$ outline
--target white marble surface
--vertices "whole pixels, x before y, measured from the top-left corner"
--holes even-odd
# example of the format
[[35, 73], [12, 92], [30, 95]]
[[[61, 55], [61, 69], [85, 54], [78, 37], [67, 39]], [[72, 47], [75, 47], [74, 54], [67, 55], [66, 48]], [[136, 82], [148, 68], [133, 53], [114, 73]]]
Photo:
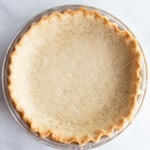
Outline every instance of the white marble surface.
[[[0, 70], [1, 68], [4, 54], [13, 36], [18, 29], [20, 27], [29, 19], [33, 16], [42, 11], [49, 8], [60, 5], [69, 4], [82, 4], [94, 6], [105, 10], [111, 13], [126, 23], [135, 34], [140, 42], [144, 50], [147, 60], [149, 67], [150, 65], [150, 15], [149, 11], [150, 1], [146, 0], [112, 0], [114, 1], [106, 0], [0, 0]], [[150, 131], [150, 103], [149, 99], [150, 95], [150, 89], [148, 88], [147, 94], [144, 103], [140, 112], [135, 120], [131, 126], [118, 137], [112, 141], [105, 145], [96, 149], [109, 150], [124, 150], [131, 149], [142, 150], [140, 149], [146, 150], [150, 149], [150, 137], [149, 139]], [[19, 127], [10, 114], [4, 102], [1, 87], [0, 90], [0, 150], [25, 150], [29, 149], [44, 150], [52, 150], [52, 149], [38, 142], [33, 139], [28, 135]]]

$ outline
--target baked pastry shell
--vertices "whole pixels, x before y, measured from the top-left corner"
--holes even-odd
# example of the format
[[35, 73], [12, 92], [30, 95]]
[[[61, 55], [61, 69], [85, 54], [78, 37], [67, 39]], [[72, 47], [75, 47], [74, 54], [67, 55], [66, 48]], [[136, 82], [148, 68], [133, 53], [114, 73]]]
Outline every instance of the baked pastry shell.
[[[10, 56], [16, 44], [24, 34], [30, 28], [32, 24], [37, 22], [43, 17], [41, 16], [49, 15], [54, 12], [56, 11], [58, 12], [62, 12], [67, 9], [75, 10], [81, 8], [79, 7], [83, 7], [89, 10], [93, 10], [99, 12], [102, 16], [106, 16], [111, 22], [113, 22], [118, 25], [118, 28], [122, 30], [127, 31], [134, 37], [136, 37], [134, 35], [126, 25], [125, 25], [119, 20], [110, 14], [102, 10], [95, 8], [87, 6], [79, 5], [64, 5], [66, 6], [61, 6], [50, 9], [47, 10], [41, 13], [34, 17], [29, 21], [17, 32], [9, 46], [8, 49], [5, 54], [2, 71], [2, 85], [4, 97], [6, 103], [9, 109], [9, 110], [16, 121], [26, 133], [30, 135], [34, 138], [43, 143], [55, 148], [62, 149], [81, 149], [81, 146], [80, 146], [76, 144], [65, 144], [53, 141], [48, 138], [41, 138], [38, 133], [32, 132], [32, 131], [29, 126], [22, 118], [22, 114], [21, 114], [17, 111], [13, 102], [10, 97], [8, 89], [9, 80], [8, 82], [7, 76], [9, 75], [8, 66], [10, 62]], [[144, 53], [139, 43], [138, 42], [138, 46], [140, 47], [143, 57], [142, 58], [142, 68], [141, 73], [142, 81], [140, 90], [141, 92], [137, 100], [137, 106], [134, 112], [134, 115], [132, 121], [133, 121], [135, 117], [139, 111], [142, 105], [146, 92], [147, 87], [148, 75], [146, 60], [144, 54]], [[113, 134], [108, 137], [102, 137], [100, 141], [98, 143], [90, 142], [83, 146], [82, 145], [82, 149], [89, 149], [97, 147], [102, 145], [113, 139], [125, 130], [131, 123], [131, 122], [126, 122], [124, 126], [121, 130], [117, 131], [114, 131]]]

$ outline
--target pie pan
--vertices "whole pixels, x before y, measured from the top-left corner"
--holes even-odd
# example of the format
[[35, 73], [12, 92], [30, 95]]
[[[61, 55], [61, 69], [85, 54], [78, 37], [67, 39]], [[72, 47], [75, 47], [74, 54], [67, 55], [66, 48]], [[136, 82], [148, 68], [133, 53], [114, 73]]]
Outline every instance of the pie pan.
[[[127, 31], [134, 37], [135, 37], [133, 34], [126, 25], [125, 25], [119, 20], [110, 14], [102, 10], [95, 8], [87, 6], [79, 5], [68, 5], [64, 6], [61, 6], [50, 9], [43, 12], [34, 17], [23, 26], [17, 33], [11, 43], [5, 55], [2, 71], [2, 85], [5, 101], [12, 115], [17, 122], [22, 128], [25, 131], [34, 138], [43, 143], [49, 145], [47, 146], [53, 147], [59, 149], [71, 149], [76, 150], [85, 149], [89, 149], [97, 147], [102, 145], [106, 143], [114, 138], [127, 128], [131, 123], [132, 122], [127, 122], [124, 127], [120, 130], [119, 131], [115, 131], [111, 136], [107, 137], [102, 137], [100, 141], [97, 143], [90, 142], [83, 146], [80, 146], [76, 144], [64, 144], [57, 142], [51, 140], [47, 138], [41, 138], [38, 134], [31, 131], [29, 127], [22, 119], [20, 115], [16, 110], [13, 104], [8, 91], [8, 83], [7, 79], [8, 71], [8, 65], [10, 60], [10, 56], [13, 50], [15, 45], [26, 31], [30, 28], [31, 24], [34, 23], [38, 22], [43, 15], [48, 15], [55, 11], [60, 12], [62, 12], [67, 9], [75, 10], [81, 7], [85, 7], [87, 9], [96, 11], [102, 15], [102, 16], [106, 16], [110, 21], [116, 23], [121, 30]], [[147, 77], [147, 66], [143, 51], [139, 43], [138, 43], [143, 55], [142, 60], [142, 66], [141, 77], [142, 75], [141, 93], [138, 97], [138, 101], [136, 109], [134, 113], [134, 119], [137, 114], [138, 113], [144, 99], [146, 91], [148, 78]]]

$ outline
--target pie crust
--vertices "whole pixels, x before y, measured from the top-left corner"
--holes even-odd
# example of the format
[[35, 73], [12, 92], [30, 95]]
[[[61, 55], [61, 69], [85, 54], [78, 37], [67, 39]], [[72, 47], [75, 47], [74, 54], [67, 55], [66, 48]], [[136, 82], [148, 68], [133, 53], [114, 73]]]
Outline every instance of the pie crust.
[[8, 87], [9, 92], [16, 109], [21, 114], [22, 118], [30, 127], [33, 132], [37, 132], [42, 137], [47, 137], [55, 141], [66, 143], [77, 143], [81, 145], [91, 141], [96, 142], [100, 140], [102, 136], [109, 136], [116, 130], [121, 130], [125, 123], [132, 120], [136, 104], [141, 82], [141, 78], [140, 74], [141, 68], [141, 51], [136, 40], [129, 32], [119, 29], [117, 25], [95, 11], [84, 8], [76, 10], [65, 10], [63, 13], [57, 12], [42, 17], [37, 23], [33, 23], [28, 31], [23, 35], [15, 46], [10, 58], [8, 79], [9, 82]]

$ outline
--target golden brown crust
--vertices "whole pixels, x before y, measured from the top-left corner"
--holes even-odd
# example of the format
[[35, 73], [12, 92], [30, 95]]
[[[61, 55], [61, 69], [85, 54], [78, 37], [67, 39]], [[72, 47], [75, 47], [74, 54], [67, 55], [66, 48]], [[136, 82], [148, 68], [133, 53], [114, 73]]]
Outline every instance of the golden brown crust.
[[[23, 35], [24, 36], [30, 33], [32, 29], [35, 26], [40, 26], [43, 21], [48, 19], [49, 20], [53, 18], [53, 17], [57, 17], [61, 19], [64, 15], [71, 15], [73, 16], [81, 12], [84, 13], [84, 16], [90, 15], [94, 15], [96, 20], [97, 19], [102, 19], [104, 24], [110, 28], [111, 28], [117, 33], [115, 34], [121, 35], [123, 36], [126, 43], [131, 43], [130, 45], [132, 48], [132, 52], [135, 57], [134, 58], [134, 70], [136, 70], [133, 74], [133, 81], [131, 91], [132, 89], [132, 96], [131, 94], [129, 100], [131, 103], [131, 107], [129, 112], [127, 116], [123, 117], [120, 118], [117, 125], [115, 124], [112, 125], [107, 132], [100, 129], [99, 131], [95, 131], [95, 138], [89, 135], [86, 135], [81, 139], [75, 136], [68, 138], [63, 138], [54, 134], [56, 133], [53, 131], [48, 130], [48, 131], [44, 133], [39, 129], [34, 127], [34, 126], [30, 117], [29, 119], [24, 111], [24, 110], [17, 105], [17, 101], [13, 96], [13, 90], [10, 85], [14, 82], [8, 78], [9, 83], [8, 88], [15, 107], [22, 117], [22, 118], [26, 123], [30, 125], [30, 127], [33, 132], [37, 132], [42, 137], [47, 137], [55, 141], [59, 141], [60, 142], [69, 144], [70, 143], [77, 143], [81, 145], [91, 141], [96, 142], [100, 140], [102, 136], [108, 136], [113, 133], [114, 130], [118, 130], [122, 129], [122, 128], [127, 121], [132, 119], [136, 105], [138, 93], [139, 87], [140, 89], [141, 80], [142, 80], [140, 75], [141, 67], [141, 57], [142, 55], [139, 49], [138, 44], [136, 40], [128, 31], [124, 31], [120, 30], [116, 24], [111, 22], [105, 17], [92, 10], [88, 10], [84, 8], [80, 8], [80, 9], [74, 11], [72, 10], [65, 10], [63, 13], [55, 12], [47, 16], [43, 16], [37, 23], [33, 23], [28, 31]], [[16, 54], [17, 53], [16, 48], [23, 43], [22, 42], [23, 37], [22, 37], [18, 43], [16, 44], [14, 49], [10, 57], [10, 62], [8, 70], [9, 73], [8, 76], [11, 74], [11, 66], [13, 62], [13, 58]]]

